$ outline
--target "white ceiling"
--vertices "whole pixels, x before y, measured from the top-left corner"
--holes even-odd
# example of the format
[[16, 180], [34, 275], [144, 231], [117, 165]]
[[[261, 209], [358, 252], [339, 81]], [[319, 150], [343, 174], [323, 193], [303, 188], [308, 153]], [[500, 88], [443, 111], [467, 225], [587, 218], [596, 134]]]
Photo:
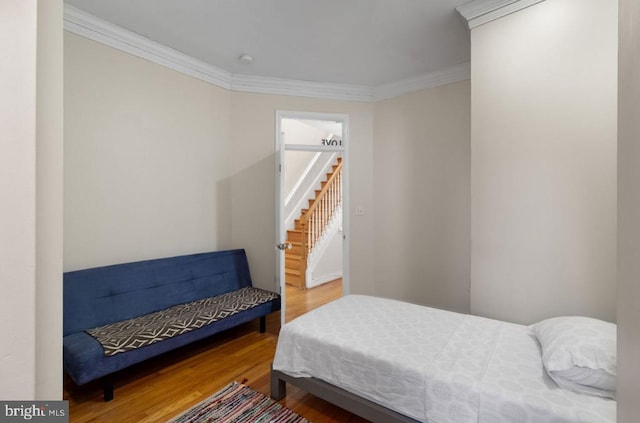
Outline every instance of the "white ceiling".
[[[446, 69], [469, 61], [469, 34], [463, 21], [454, 8], [470, 0], [64, 0], [69, 4], [98, 17], [233, 74], [374, 87]], [[250, 65], [243, 65], [237, 58], [242, 54], [250, 54], [254, 60]]]

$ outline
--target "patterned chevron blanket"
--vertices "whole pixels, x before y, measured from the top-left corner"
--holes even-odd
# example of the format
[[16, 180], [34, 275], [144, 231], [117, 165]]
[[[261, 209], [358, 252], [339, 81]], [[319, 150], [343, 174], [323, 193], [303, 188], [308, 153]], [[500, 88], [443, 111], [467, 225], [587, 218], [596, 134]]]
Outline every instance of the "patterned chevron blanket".
[[123, 321], [87, 330], [85, 331], [97, 340], [103, 346], [105, 356], [111, 356], [148, 345], [182, 334], [195, 330], [227, 317], [252, 308], [278, 298], [277, 294], [256, 288], [246, 287], [225, 294], [171, 307], [164, 310]]

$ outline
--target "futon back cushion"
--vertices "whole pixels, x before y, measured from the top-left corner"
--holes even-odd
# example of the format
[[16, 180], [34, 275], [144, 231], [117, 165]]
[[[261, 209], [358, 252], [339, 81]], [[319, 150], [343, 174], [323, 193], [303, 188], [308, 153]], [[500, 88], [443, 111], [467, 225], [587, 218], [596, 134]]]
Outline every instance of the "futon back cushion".
[[181, 304], [221, 294], [252, 285], [245, 250], [230, 250], [189, 255], [106, 266], [64, 273], [63, 299], [64, 303], [63, 314], [64, 335], [155, 312], [177, 304]]

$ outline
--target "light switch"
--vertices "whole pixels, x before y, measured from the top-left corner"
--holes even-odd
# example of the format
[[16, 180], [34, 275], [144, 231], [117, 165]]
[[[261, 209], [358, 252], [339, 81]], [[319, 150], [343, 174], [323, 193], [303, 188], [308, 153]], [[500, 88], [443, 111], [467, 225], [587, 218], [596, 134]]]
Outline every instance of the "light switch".
[[363, 216], [365, 213], [364, 207], [362, 206], [356, 206], [355, 211], [355, 215], [358, 216]]

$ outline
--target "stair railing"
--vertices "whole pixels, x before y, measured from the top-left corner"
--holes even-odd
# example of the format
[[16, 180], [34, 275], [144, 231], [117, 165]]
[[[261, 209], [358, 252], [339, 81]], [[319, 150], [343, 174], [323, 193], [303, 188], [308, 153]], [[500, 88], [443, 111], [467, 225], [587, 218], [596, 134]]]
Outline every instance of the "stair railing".
[[315, 201], [311, 204], [307, 212], [300, 217], [300, 223], [302, 230], [302, 261], [305, 262], [308, 256], [312, 251], [329, 223], [335, 212], [342, 203], [342, 161], [340, 160], [335, 169], [320, 192], [316, 197]]

